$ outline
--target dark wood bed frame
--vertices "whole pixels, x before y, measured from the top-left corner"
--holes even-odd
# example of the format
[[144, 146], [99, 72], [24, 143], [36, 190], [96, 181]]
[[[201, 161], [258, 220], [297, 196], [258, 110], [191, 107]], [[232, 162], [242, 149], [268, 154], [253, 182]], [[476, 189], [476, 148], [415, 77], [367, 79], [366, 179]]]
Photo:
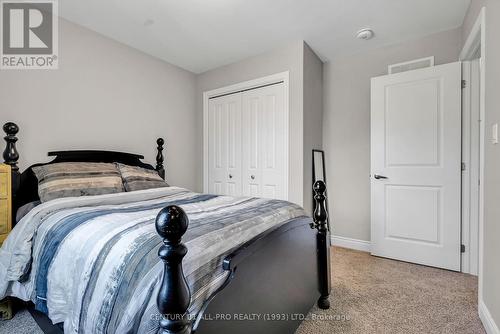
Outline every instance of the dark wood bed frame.
[[[270, 230], [248, 242], [224, 259], [223, 270], [227, 272], [227, 278], [221, 287], [211, 295], [195, 318], [190, 318], [188, 311], [191, 300], [191, 295], [182, 267], [182, 261], [189, 249], [181, 242], [189, 224], [189, 218], [181, 207], [173, 205], [163, 208], [156, 217], [156, 230], [164, 242], [157, 253], [164, 264], [163, 276], [157, 299], [160, 334], [212, 333], [293, 333], [315, 302], [323, 309], [329, 309], [330, 279], [330, 237], [327, 222], [328, 216], [325, 197], [326, 187], [324, 182], [318, 181], [313, 185], [315, 205], [313, 223], [307, 224], [298, 220]], [[21, 174], [18, 165], [19, 154], [16, 148], [18, 126], [11, 122], [4, 124], [6, 146], [3, 156], [5, 163], [12, 167], [12, 189], [14, 215], [20, 206], [38, 199], [38, 184], [31, 168], [42, 164], [32, 165]], [[165, 178], [163, 150], [164, 139], [158, 138], [157, 145], [156, 168], [143, 162], [143, 155], [109, 151], [59, 151], [48, 153], [55, 158], [46, 164], [62, 162], [117, 162], [156, 170], [161, 177]], [[312, 233], [310, 229], [316, 229], [317, 233]]]

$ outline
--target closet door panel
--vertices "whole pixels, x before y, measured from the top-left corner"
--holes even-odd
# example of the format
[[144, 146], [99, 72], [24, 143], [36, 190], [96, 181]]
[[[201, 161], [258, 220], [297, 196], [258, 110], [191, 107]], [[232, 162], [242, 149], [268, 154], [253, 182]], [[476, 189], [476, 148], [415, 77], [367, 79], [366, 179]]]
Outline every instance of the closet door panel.
[[209, 124], [210, 128], [209, 137], [209, 192], [216, 194], [223, 194], [224, 190], [223, 184], [227, 170], [227, 166], [225, 166], [223, 158], [225, 154], [224, 145], [224, 133], [223, 120], [225, 112], [224, 104], [223, 104], [216, 100], [210, 101], [209, 118]]
[[243, 155], [242, 160], [243, 164], [242, 173], [242, 179], [243, 195], [254, 197], [261, 197], [262, 190], [260, 182], [261, 178], [261, 163], [260, 154], [261, 150], [260, 146], [261, 144], [259, 131], [261, 127], [262, 102], [258, 95], [252, 93], [255, 91], [249, 91], [242, 94], [242, 118], [243, 122], [242, 131], [242, 151]]
[[226, 194], [232, 196], [241, 196], [242, 191], [241, 188], [241, 131], [241, 93], [236, 96], [228, 98], [231, 101], [228, 104], [227, 127], [227, 161], [228, 177], [226, 185]]
[[216, 98], [209, 100], [209, 169], [209, 192], [215, 194], [237, 196], [241, 196], [241, 94], [235, 94]]
[[286, 141], [283, 88], [281, 84], [267, 87], [267, 91], [264, 96], [263, 111], [262, 155], [263, 159], [262, 176], [263, 197], [285, 199], [284, 189], [285, 177], [285, 159]]
[[244, 92], [242, 96], [242, 108], [243, 132], [242, 149], [243, 155], [242, 159], [243, 167], [242, 178], [243, 194], [247, 196], [284, 199], [285, 165], [284, 160], [285, 156], [286, 144], [283, 85], [278, 84]]

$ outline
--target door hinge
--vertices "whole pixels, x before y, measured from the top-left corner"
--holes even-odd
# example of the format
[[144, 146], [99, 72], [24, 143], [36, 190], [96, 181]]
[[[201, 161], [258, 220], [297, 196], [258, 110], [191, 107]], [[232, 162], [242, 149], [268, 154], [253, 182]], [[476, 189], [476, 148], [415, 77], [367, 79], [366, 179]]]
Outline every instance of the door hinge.
[[463, 253], [465, 253], [466, 249], [465, 245], [461, 244], [460, 248], [460, 252]]
[[463, 89], [467, 87], [467, 83], [466, 80], [462, 80], [461, 83], [462, 90]]
[[466, 165], [463, 161], [461, 164], [461, 170], [464, 171], [466, 170]]

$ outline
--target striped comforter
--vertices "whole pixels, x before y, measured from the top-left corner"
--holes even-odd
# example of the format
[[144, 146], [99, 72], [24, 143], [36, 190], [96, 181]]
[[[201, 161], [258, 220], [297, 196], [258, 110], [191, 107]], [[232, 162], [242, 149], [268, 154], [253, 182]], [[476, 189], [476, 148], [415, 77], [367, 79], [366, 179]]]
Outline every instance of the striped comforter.
[[161, 240], [155, 231], [154, 220], [160, 209], [171, 204], [181, 205], [190, 218], [190, 225], [183, 239], [188, 249], [184, 262], [184, 269], [192, 294], [191, 314], [195, 315], [205, 300], [226, 279], [226, 274], [222, 269], [222, 262], [224, 258], [242, 244], [265, 231], [296, 219], [307, 219], [303, 210], [299, 206], [283, 201], [252, 198], [237, 198], [194, 193], [178, 187], [169, 187], [124, 193], [52, 200], [36, 207], [21, 220], [9, 236], [0, 251], [0, 298], [9, 295], [34, 302], [37, 309], [46, 313], [54, 323], [64, 322], [64, 333], [156, 333], [158, 329], [158, 316], [155, 301], [163, 266], [157, 255]]

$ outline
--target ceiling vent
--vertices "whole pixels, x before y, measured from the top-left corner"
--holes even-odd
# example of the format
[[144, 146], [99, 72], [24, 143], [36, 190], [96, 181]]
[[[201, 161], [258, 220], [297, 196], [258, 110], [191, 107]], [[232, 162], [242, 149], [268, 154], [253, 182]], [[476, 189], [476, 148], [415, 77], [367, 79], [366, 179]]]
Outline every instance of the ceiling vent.
[[388, 66], [388, 73], [391, 74], [399, 73], [418, 69], [430, 67], [434, 66], [434, 56], [430, 56], [432, 57], [423, 58], [410, 61], [391, 65]]

